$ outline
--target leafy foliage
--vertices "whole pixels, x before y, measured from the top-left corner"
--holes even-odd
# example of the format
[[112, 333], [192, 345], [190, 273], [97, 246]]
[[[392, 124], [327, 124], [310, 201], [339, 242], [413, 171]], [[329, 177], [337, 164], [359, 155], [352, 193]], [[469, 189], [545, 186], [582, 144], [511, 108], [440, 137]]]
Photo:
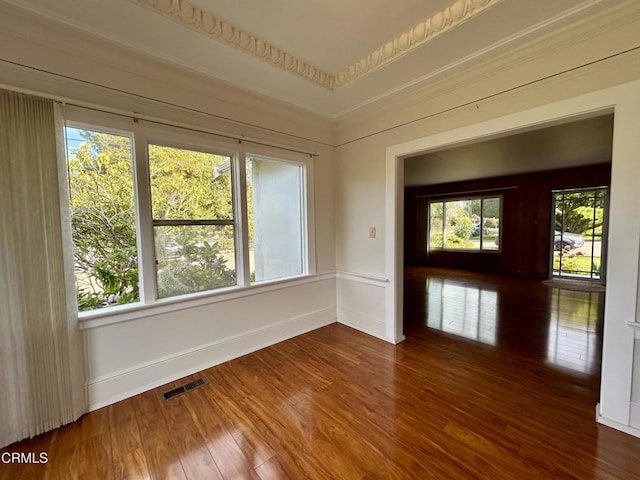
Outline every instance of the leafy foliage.
[[586, 190], [588, 191], [575, 192], [558, 196], [555, 215], [556, 230], [582, 234], [591, 234], [592, 222], [596, 235], [601, 234], [604, 221], [604, 191]]
[[[593, 259], [589, 256], [572, 256], [562, 255], [562, 273], [570, 273], [585, 276], [589, 276], [592, 271], [597, 275], [600, 273], [601, 257], [594, 257]], [[554, 271], [558, 271], [560, 268], [560, 255], [555, 255], [553, 261], [553, 267]]]
[[[461, 249], [469, 249], [474, 248], [474, 244], [471, 240], [462, 238], [454, 235], [448, 234], [446, 238], [446, 248]], [[442, 233], [432, 232], [430, 236], [430, 244], [433, 249], [436, 245], [437, 247], [441, 248], [442, 244]]]
[[149, 145], [149, 161], [153, 219], [233, 219], [233, 215], [229, 158], [208, 153], [155, 145]]
[[454, 227], [454, 232], [455, 236], [460, 238], [464, 240], [469, 240], [472, 234], [473, 227], [472, 225], [472, 221], [469, 217], [465, 216], [460, 216], [453, 219], [452, 223]]
[[[430, 235], [429, 244], [431, 248], [475, 249], [476, 245], [470, 239], [473, 234], [473, 219], [479, 222], [482, 205], [487, 203], [487, 200], [474, 199], [472, 200], [459, 200], [444, 202], [434, 202], [430, 203]], [[443, 246], [443, 218], [446, 218], [446, 244]], [[499, 200], [495, 199], [498, 206], [497, 210], [499, 213]], [[492, 220], [497, 224], [497, 219]], [[489, 219], [485, 218], [485, 222]]]
[[484, 219], [484, 227], [489, 228], [497, 228], [498, 226], [498, 219], [493, 217], [489, 217]]
[[[112, 305], [139, 301], [139, 286], [132, 166], [132, 143], [129, 137], [92, 131], [70, 129], [83, 140], [68, 161], [70, 185], [75, 266], [78, 291], [78, 306], [81, 311]], [[227, 157], [166, 147], [150, 146], [150, 172], [153, 215], [157, 219], [233, 219], [230, 172], [224, 168]], [[176, 253], [158, 268], [158, 284], [164, 288], [163, 279], [171, 279], [165, 290], [160, 289], [159, 294], [168, 293], [172, 295], [214, 288], [235, 283], [235, 272], [227, 267], [226, 250], [233, 247], [233, 233], [220, 235], [215, 231], [204, 234], [200, 226], [167, 231], [162, 238], [163, 246]]]
[[133, 201], [133, 184], [131, 170], [131, 141], [126, 137], [82, 131], [84, 141], [68, 161], [75, 267], [78, 286], [78, 306], [80, 310], [96, 309], [103, 306], [133, 302], [139, 299], [137, 255]]
[[227, 261], [222, 254], [219, 245], [215, 242], [206, 241], [196, 244], [187, 244], [180, 251], [178, 255], [168, 261], [158, 272], [158, 297], [165, 297], [190, 293], [218, 288], [235, 284], [236, 278], [235, 272], [227, 267]]

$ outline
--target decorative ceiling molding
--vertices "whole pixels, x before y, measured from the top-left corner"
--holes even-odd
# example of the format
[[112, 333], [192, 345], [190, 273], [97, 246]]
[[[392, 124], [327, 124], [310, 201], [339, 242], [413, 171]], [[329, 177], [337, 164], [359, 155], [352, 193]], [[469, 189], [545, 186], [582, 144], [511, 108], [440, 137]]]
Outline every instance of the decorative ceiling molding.
[[449, 6], [395, 38], [338, 74], [332, 75], [233, 25], [217, 18], [211, 13], [194, 6], [186, 0], [130, 0], [185, 26], [218, 41], [226, 44], [327, 89], [334, 90], [385, 66], [493, 6], [504, 0], [456, 0]]
[[209, 12], [204, 11], [185, 0], [130, 0], [134, 2], [161, 14], [197, 32], [205, 35], [213, 39], [231, 46], [280, 68], [295, 74], [307, 80], [330, 90], [334, 89], [335, 77], [314, 66], [307, 63], [280, 49], [229, 23], [219, 19]]
[[336, 75], [333, 83], [334, 89], [341, 87], [390, 63], [425, 44], [441, 34], [450, 30], [502, 1], [503, 0], [456, 0], [454, 3], [388, 42], [383, 46]]

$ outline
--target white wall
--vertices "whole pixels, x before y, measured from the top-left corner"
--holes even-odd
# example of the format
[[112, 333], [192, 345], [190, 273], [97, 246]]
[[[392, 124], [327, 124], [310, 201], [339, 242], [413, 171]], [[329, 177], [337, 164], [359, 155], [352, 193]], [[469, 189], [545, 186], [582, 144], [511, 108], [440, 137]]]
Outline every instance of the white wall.
[[636, 429], [640, 430], [640, 380], [636, 372], [640, 372], [640, 323], [634, 326], [636, 327], [636, 337], [634, 347], [633, 371], [636, 373], [632, 387], [631, 403], [630, 410], [630, 426]]
[[366, 333], [388, 341], [390, 341], [386, 334], [385, 315], [385, 305], [386, 281], [382, 278], [376, 278], [369, 275], [359, 275], [343, 271], [339, 271], [336, 278], [337, 296], [336, 300], [337, 306], [337, 315], [339, 322]]
[[305, 278], [163, 307], [151, 307], [135, 314], [125, 313], [82, 320], [87, 374], [87, 391], [91, 409], [99, 407], [204, 368], [335, 321], [336, 317], [333, 176], [333, 149], [327, 146], [333, 139], [333, 127], [330, 121], [239, 90], [141, 55], [133, 55], [116, 45], [108, 44], [96, 38], [26, 16], [7, 4], [0, 4], [0, 58], [10, 62], [0, 61], [0, 86], [66, 100], [70, 103], [123, 112], [135, 112], [140, 116], [213, 131], [227, 133], [318, 153], [313, 162], [314, 220], [315, 243], [314, 260], [317, 273]]
[[[633, 373], [634, 346], [632, 329], [626, 322], [635, 322], [638, 291], [638, 253], [640, 249], [639, 192], [636, 187], [640, 174], [637, 164], [638, 140], [637, 127], [640, 123], [640, 54], [634, 41], [640, 28], [640, 14], [637, 3], [627, 11], [610, 13], [588, 24], [582, 24], [469, 72], [422, 92], [381, 104], [342, 120], [339, 124], [336, 169], [336, 263], [338, 268], [349, 273], [352, 283], [358, 279], [387, 279], [383, 316], [385, 338], [392, 342], [402, 339], [402, 192], [403, 178], [402, 157], [526, 128], [534, 128], [546, 123], [563, 121], [571, 117], [615, 109], [610, 236], [609, 283], [606, 311], [600, 421], [635, 434], [640, 432], [630, 418], [631, 385], [640, 383], [640, 372]], [[341, 321], [341, 296], [349, 297], [349, 323], [359, 322], [364, 331], [371, 325], [369, 304], [350, 293], [355, 288], [338, 281], [338, 312]], [[379, 237], [373, 241], [366, 237], [369, 225], [377, 225]]]

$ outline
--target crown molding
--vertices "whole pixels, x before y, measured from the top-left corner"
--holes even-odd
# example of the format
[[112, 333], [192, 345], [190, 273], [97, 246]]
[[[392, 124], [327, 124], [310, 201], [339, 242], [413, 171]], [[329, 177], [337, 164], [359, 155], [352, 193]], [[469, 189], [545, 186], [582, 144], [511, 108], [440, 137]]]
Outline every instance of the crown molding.
[[335, 77], [310, 64], [299, 59], [279, 48], [227, 22], [217, 18], [212, 14], [193, 5], [186, 0], [130, 0], [136, 3], [162, 15], [212, 39], [226, 44], [242, 51], [283, 70], [290, 72], [308, 81], [330, 90], [334, 89]]
[[418, 48], [442, 34], [450, 30], [499, 3], [504, 0], [456, 0], [452, 4], [411, 28], [336, 75], [330, 74], [243, 30], [184, 0], [129, 0], [164, 16], [188, 28], [215, 40], [231, 46], [283, 70], [290, 72], [308, 81], [333, 91], [377, 70]]
[[442, 34], [460, 25], [466, 21], [503, 1], [504, 0], [456, 0], [454, 3], [411, 28], [338, 74], [334, 78], [334, 89], [341, 87], [370, 73], [394, 61], [418, 48]]

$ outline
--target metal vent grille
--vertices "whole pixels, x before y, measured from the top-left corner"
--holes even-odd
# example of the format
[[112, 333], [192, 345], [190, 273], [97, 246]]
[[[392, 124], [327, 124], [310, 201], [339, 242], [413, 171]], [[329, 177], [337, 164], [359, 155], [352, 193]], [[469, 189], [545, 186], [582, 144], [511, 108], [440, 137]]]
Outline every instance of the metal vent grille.
[[162, 396], [165, 401], [185, 393], [192, 390], [206, 385], [206, 380], [202, 377], [197, 379], [170, 390], [163, 393]]

